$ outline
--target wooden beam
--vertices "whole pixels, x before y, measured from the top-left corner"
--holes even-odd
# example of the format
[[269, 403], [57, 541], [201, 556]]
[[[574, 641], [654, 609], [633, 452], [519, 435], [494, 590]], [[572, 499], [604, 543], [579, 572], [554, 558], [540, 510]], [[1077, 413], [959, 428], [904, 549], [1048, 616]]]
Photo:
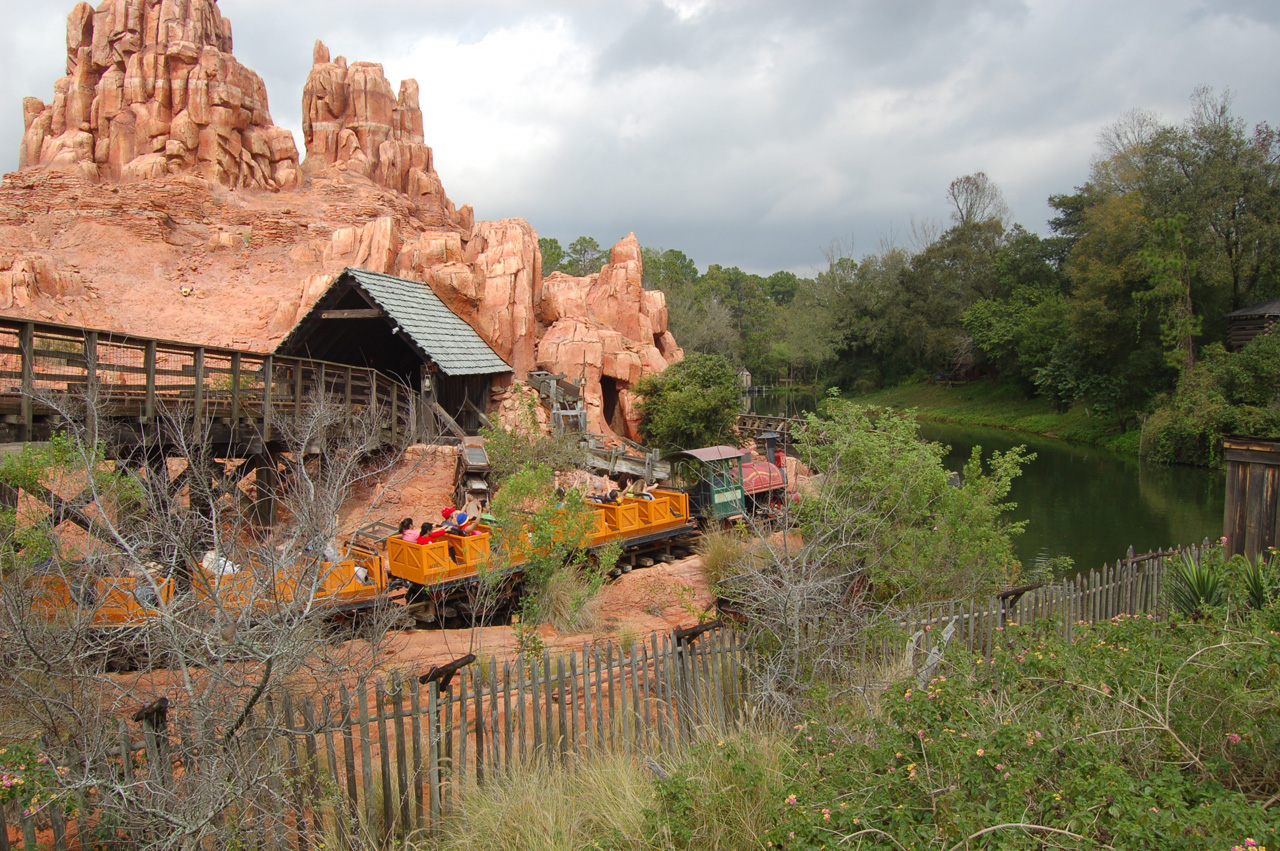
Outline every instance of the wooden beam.
[[21, 439], [24, 443], [34, 440], [34, 409], [33, 405], [34, 383], [34, 337], [35, 325], [31, 322], [24, 322], [21, 327], [19, 333], [21, 384], [21, 416], [22, 422]]
[[373, 319], [380, 318], [384, 315], [382, 310], [374, 308], [366, 309], [339, 309], [322, 311], [319, 317], [323, 320], [338, 319]]

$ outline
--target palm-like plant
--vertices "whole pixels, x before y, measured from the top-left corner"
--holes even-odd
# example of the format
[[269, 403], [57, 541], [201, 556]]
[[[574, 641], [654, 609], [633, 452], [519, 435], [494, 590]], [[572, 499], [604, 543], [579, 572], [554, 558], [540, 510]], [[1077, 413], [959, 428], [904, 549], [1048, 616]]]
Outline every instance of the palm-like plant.
[[1179, 564], [1175, 565], [1170, 588], [1171, 599], [1175, 607], [1184, 614], [1190, 616], [1198, 616], [1204, 606], [1222, 606], [1226, 600], [1226, 587], [1221, 576], [1207, 565], [1197, 562], [1189, 552], [1183, 552]]
[[1278, 595], [1276, 585], [1278, 556], [1273, 552], [1267, 559], [1260, 555], [1254, 560], [1246, 564], [1242, 577], [1246, 600], [1251, 608], [1259, 610], [1266, 608], [1276, 601]]

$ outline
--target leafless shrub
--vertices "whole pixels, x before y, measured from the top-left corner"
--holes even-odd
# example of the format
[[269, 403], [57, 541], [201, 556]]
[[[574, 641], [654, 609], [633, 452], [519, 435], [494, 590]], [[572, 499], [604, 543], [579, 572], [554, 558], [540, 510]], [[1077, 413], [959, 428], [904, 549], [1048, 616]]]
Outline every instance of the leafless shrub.
[[[271, 847], [288, 807], [289, 790], [301, 780], [289, 768], [280, 731], [282, 695], [321, 702], [341, 682], [357, 693], [368, 682], [394, 615], [389, 607], [374, 606], [361, 621], [361, 641], [339, 641], [323, 607], [325, 586], [344, 547], [336, 527], [339, 511], [360, 481], [384, 476], [400, 455], [380, 446], [382, 411], [350, 411], [320, 397], [274, 428], [253, 473], [242, 475], [247, 464], [207, 439], [212, 425], [173, 409], [148, 428], [135, 452], [107, 461], [102, 451], [107, 428], [89, 395], [40, 399], [63, 415], [57, 469], [31, 469], [22, 496], [29, 515], [6, 530], [0, 600], [0, 705], [9, 715], [5, 733], [36, 734], [61, 772], [53, 782], [63, 801], [78, 802], [107, 830], [154, 848], [228, 847], [240, 831], [254, 830], [260, 847]], [[127, 583], [127, 598], [151, 610], [107, 626], [103, 583]], [[270, 490], [277, 497], [278, 522], [268, 530], [253, 523]], [[35, 525], [45, 529], [52, 555], [35, 561], [28, 534]], [[64, 580], [70, 599], [49, 605], [48, 579]], [[223, 579], [241, 581], [238, 598], [222, 586]], [[235, 575], [220, 576], [224, 565], [237, 567]], [[200, 569], [212, 551], [212, 570]]]

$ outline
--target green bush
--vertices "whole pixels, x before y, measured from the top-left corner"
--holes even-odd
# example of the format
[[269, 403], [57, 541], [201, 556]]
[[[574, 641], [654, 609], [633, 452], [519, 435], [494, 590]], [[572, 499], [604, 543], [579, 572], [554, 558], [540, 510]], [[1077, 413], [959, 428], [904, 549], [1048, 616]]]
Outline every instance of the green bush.
[[670, 451], [697, 448], [735, 441], [741, 392], [734, 369], [723, 357], [713, 354], [693, 353], [659, 374], [647, 377], [634, 387], [641, 398], [638, 408], [642, 416], [641, 431], [647, 441]]
[[1019, 576], [1021, 566], [1013, 551], [1012, 537], [1022, 531], [1022, 524], [1006, 519], [1012, 505], [1006, 502], [1011, 482], [1034, 456], [1023, 447], [993, 453], [984, 461], [978, 446], [966, 464], [958, 487], [941, 461], [947, 447], [920, 439], [914, 411], [875, 410], [834, 398], [823, 403], [824, 417], [811, 417], [797, 435], [802, 461], [823, 475], [818, 486], [809, 490], [797, 510], [808, 548], [820, 550], [833, 569], [851, 570], [868, 582], [878, 600], [912, 603], [935, 599], [966, 599], [991, 593]]
[[1273, 685], [1280, 659], [1280, 636], [1253, 614], [1227, 630], [1221, 623], [1160, 622], [1146, 615], [1077, 628], [1075, 643], [1064, 643], [1055, 624], [1011, 625], [998, 633], [999, 647], [990, 663], [951, 652], [948, 667], [921, 689], [912, 681], [898, 682], [883, 693], [880, 716], [856, 726], [804, 725], [796, 739], [806, 763], [788, 788], [783, 817], [768, 837], [775, 848], [950, 848], [982, 835], [969, 848], [1172, 848], [1223, 851], [1250, 838], [1273, 848], [1280, 836], [1265, 803], [1280, 791], [1280, 694]]
[[1175, 564], [1171, 575], [1170, 592], [1171, 601], [1180, 613], [1187, 616], [1198, 616], [1202, 614], [1204, 607], [1220, 607], [1226, 602], [1226, 587], [1220, 574], [1206, 558], [1203, 562], [1197, 562], [1190, 553], [1184, 552], [1181, 557]]

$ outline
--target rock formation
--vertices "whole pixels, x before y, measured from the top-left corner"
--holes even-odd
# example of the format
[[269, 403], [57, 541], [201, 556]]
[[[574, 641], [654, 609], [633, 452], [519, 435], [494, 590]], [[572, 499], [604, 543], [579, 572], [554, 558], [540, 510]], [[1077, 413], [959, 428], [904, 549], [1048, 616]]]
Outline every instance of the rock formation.
[[[640, 247], [632, 235], [617, 244], [602, 272], [579, 279], [556, 273], [543, 282], [536, 231], [523, 218], [477, 223], [469, 205], [457, 209], [445, 193], [424, 138], [417, 83], [407, 79], [394, 91], [379, 64], [330, 59], [327, 47], [317, 41], [304, 93], [306, 159], [300, 168], [290, 133], [271, 124], [262, 80], [231, 57], [231, 30], [212, 0], [103, 0], [96, 11], [80, 2], [68, 18], [68, 76], [58, 82], [53, 105], [27, 99], [21, 169], [0, 184], [0, 310], [11, 315], [219, 346], [271, 350], [347, 265], [424, 281], [512, 366], [517, 381], [538, 368], [582, 381], [591, 431], [637, 438], [634, 383], [683, 356], [668, 330], [663, 294], [642, 289]], [[495, 407], [512, 398], [509, 388], [495, 388]], [[242, 192], [247, 188], [290, 191]]]
[[666, 298], [662, 292], [643, 290], [640, 247], [633, 233], [612, 247], [609, 263], [599, 273], [579, 279], [557, 272], [544, 279], [539, 307], [541, 321], [549, 326], [539, 342], [537, 360], [540, 368], [582, 381], [590, 429], [636, 439], [639, 419], [632, 388], [645, 375], [659, 372], [684, 356], [667, 328]]
[[433, 167], [432, 150], [425, 144], [417, 81], [408, 78], [401, 82], [398, 96], [394, 94], [380, 64], [358, 61], [349, 66], [343, 56], [331, 62], [328, 48], [318, 40], [313, 51], [313, 66], [304, 88], [303, 105], [306, 170], [313, 171], [331, 166], [368, 177], [380, 185], [416, 199], [425, 196], [445, 197], [443, 187]]
[[266, 89], [260, 77], [233, 59], [230, 21], [222, 18], [215, 0], [103, 0], [96, 10], [82, 1], [70, 12], [67, 24], [67, 75], [55, 82], [53, 103], [47, 105], [34, 97], [23, 100], [25, 131], [18, 167], [35, 166], [74, 173], [92, 181], [132, 181], [194, 171], [216, 184], [230, 188], [290, 189], [298, 184], [298, 154], [291, 134], [270, 121]]

